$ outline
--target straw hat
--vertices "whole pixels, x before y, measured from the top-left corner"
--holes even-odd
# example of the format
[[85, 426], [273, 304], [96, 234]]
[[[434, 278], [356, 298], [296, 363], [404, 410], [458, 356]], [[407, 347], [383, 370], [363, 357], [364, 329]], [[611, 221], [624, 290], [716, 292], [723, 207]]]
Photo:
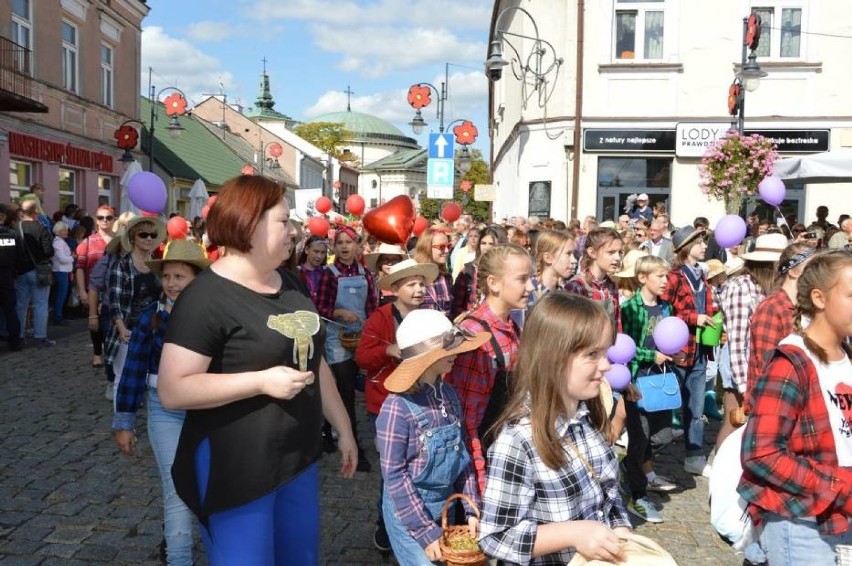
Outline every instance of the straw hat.
[[703, 229], [696, 229], [692, 226], [685, 226], [675, 232], [672, 237], [673, 246], [675, 252], [678, 252], [691, 243], [700, 237], [704, 237], [707, 232]]
[[120, 230], [115, 233], [110, 241], [106, 246], [105, 250], [107, 254], [114, 255], [128, 251], [122, 247], [122, 242], [124, 234], [124, 230]]
[[420, 276], [424, 277], [426, 285], [430, 285], [437, 279], [439, 272], [437, 265], [433, 263], [419, 263], [413, 259], [406, 259], [392, 266], [389, 273], [381, 278], [378, 282], [378, 288], [382, 290], [388, 290], [397, 282], [407, 277]]
[[753, 251], [746, 253], [741, 256], [743, 260], [761, 262], [777, 262], [788, 243], [788, 239], [782, 234], [773, 233], [760, 236], [755, 240], [755, 247]]
[[706, 262], [707, 274], [706, 276], [708, 280], [713, 278], [726, 272], [724, 264], [720, 260], [716, 259], [711, 259]]
[[397, 245], [382, 243], [379, 247], [377, 251], [366, 255], [364, 258], [365, 265], [370, 271], [375, 273], [377, 270], [377, 263], [379, 256], [384, 255], [400, 256], [403, 259], [408, 256], [404, 249]]
[[739, 272], [745, 265], [745, 263], [743, 259], [737, 256], [730, 256], [724, 265], [726, 275], [732, 276]]
[[130, 240], [130, 234], [137, 225], [147, 222], [153, 224], [157, 236], [154, 240], [154, 248], [162, 243], [167, 238], [167, 230], [166, 225], [159, 217], [137, 216], [127, 222], [125, 230], [121, 236], [121, 244], [125, 251], [129, 251], [133, 249], [132, 243]]
[[427, 368], [440, 359], [477, 349], [492, 337], [488, 332], [475, 333], [455, 326], [441, 312], [430, 309], [421, 309], [410, 312], [399, 325], [396, 334], [397, 343], [401, 352], [402, 362], [387, 378], [383, 384], [389, 392], [402, 393], [409, 390]]
[[202, 247], [195, 243], [187, 240], [172, 240], [165, 248], [162, 259], [145, 261], [146, 265], [154, 271], [158, 276], [162, 276], [163, 267], [166, 262], [180, 262], [189, 264], [197, 267], [202, 270], [208, 267], [211, 262], [207, 257], [206, 251]]
[[602, 222], [597, 226], [600, 228], [610, 228], [614, 229], [616, 226], [615, 222], [611, 220], [607, 220]]
[[621, 278], [631, 278], [635, 276], [635, 270], [636, 264], [640, 258], [648, 255], [647, 250], [631, 250], [626, 254], [622, 260], [622, 269], [613, 275], [616, 277]]

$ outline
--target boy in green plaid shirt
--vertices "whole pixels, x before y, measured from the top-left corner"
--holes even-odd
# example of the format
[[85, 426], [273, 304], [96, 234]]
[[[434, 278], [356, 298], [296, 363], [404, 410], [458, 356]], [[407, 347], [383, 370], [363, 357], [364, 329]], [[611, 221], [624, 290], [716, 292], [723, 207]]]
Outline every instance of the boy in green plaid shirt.
[[[672, 441], [671, 411], [647, 412], [639, 408], [636, 401], [625, 397], [627, 414], [626, 425], [629, 439], [627, 453], [623, 463], [631, 498], [626, 510], [646, 521], [660, 524], [663, 519], [654, 503], [647, 498], [647, 491], [671, 491], [677, 488], [676, 484], [661, 476], [655, 475], [651, 461], [653, 447], [658, 447]], [[672, 306], [660, 298], [666, 287], [669, 264], [664, 260], [654, 256], [644, 256], [636, 262], [635, 273], [641, 288], [621, 306], [621, 319], [623, 331], [635, 341], [637, 347], [635, 357], [630, 363], [634, 384], [638, 375], [661, 373], [665, 370], [661, 367], [670, 357], [656, 350], [653, 335], [657, 322], [672, 314]]]

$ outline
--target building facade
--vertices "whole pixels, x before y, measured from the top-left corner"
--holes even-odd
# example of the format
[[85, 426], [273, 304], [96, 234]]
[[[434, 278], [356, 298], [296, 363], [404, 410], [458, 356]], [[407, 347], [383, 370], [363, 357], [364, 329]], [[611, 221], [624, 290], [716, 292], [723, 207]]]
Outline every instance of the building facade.
[[[652, 202], [665, 201], [674, 224], [689, 224], [697, 215], [715, 219], [725, 213], [723, 203], [708, 199], [700, 190], [698, 166], [705, 146], [731, 128], [727, 108], [728, 90], [739, 68], [743, 38], [743, 21], [753, 10], [764, 18], [757, 61], [767, 74], [758, 89], [745, 95], [745, 133], [759, 132], [775, 140], [783, 157], [852, 147], [852, 110], [845, 95], [851, 82], [844, 62], [852, 16], [843, 0], [718, 0], [710, 10], [705, 3], [674, 0], [543, 1], [496, 1], [490, 29], [490, 41], [500, 41], [505, 59], [511, 62], [516, 48], [526, 68], [515, 62], [503, 67], [501, 79], [491, 81], [489, 98], [496, 217], [534, 213], [562, 219], [592, 215], [603, 221], [618, 218], [631, 194], [647, 192]], [[817, 205], [850, 202], [848, 184], [816, 185], [789, 184], [784, 208], [802, 221], [813, 221]], [[541, 57], [532, 56], [536, 34], [543, 40]]]
[[[28, 192], [31, 184], [40, 183], [45, 186], [44, 207], [48, 215], [72, 202], [91, 212], [102, 202], [118, 205], [118, 183], [125, 168], [113, 134], [124, 120], [138, 116], [138, 94], [140, 87], [141, 24], [150, 9], [144, 0], [12, 0], [0, 3], [0, 41], [5, 46], [0, 61], [0, 162], [0, 169], [10, 172], [0, 176], [0, 202], [13, 200]], [[16, 86], [24, 85], [25, 98], [45, 107], [46, 111], [20, 111], [4, 104]]]

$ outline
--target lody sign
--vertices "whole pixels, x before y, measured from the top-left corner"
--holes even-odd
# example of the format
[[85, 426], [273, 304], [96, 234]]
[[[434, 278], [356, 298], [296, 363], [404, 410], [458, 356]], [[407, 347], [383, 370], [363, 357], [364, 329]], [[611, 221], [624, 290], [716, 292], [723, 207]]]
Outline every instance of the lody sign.
[[[828, 151], [830, 133], [829, 129], [805, 130], [752, 130], [746, 129], [745, 134], [759, 134], [767, 138], [774, 143], [781, 154], [798, 153], [812, 153]], [[730, 129], [729, 123], [678, 123], [676, 131], [676, 141], [675, 152], [678, 157], [689, 157], [700, 158], [711, 143], [724, 136]]]

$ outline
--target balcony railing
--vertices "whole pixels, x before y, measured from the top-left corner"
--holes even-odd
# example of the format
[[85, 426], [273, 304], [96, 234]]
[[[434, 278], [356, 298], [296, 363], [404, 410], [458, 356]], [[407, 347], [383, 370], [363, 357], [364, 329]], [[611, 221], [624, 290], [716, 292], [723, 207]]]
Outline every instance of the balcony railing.
[[32, 51], [4, 37], [0, 37], [0, 110], [31, 112], [47, 112], [47, 107], [33, 99], [32, 58]]

